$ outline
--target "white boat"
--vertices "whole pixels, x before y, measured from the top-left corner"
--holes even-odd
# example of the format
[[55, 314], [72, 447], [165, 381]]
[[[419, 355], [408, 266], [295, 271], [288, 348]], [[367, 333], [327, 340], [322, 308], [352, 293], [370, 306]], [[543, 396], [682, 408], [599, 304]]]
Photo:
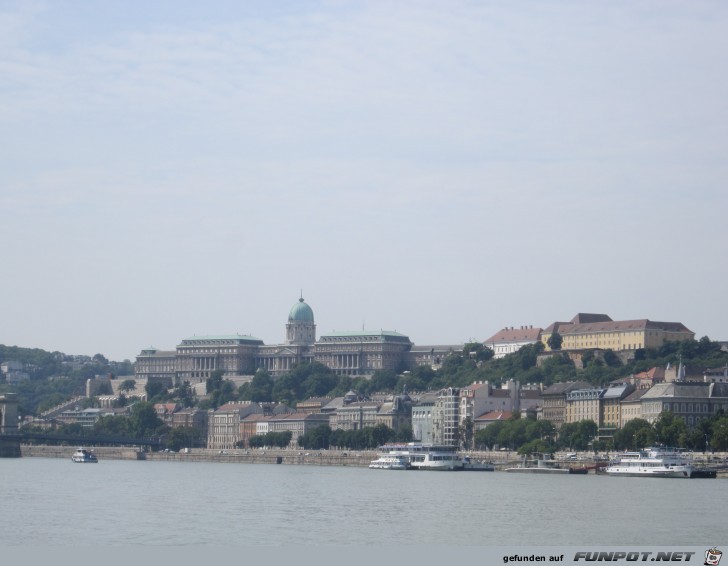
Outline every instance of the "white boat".
[[525, 473], [556, 474], [566, 474], [573, 473], [569, 467], [561, 467], [559, 463], [551, 458], [549, 455], [539, 455], [529, 459], [524, 456], [522, 463], [517, 466], [504, 469], [506, 472]]
[[97, 463], [98, 461], [97, 457], [90, 451], [84, 448], [78, 448], [73, 454], [71, 458], [73, 462], [80, 463]]
[[409, 461], [407, 457], [388, 454], [382, 454], [375, 460], [371, 461], [368, 468], [375, 469], [400, 470], [409, 469]]
[[456, 448], [449, 446], [427, 445], [421, 445], [419, 451], [415, 452], [410, 460], [410, 464], [413, 469], [421, 470], [444, 471], [456, 471], [463, 470], [464, 463], [462, 458], [457, 452]]
[[392, 456], [402, 458], [407, 462], [409, 469], [418, 470], [449, 471], [463, 470], [463, 459], [458, 453], [456, 447], [444, 445], [439, 445], [425, 444], [414, 442], [403, 444], [390, 444], [380, 447], [380, 457], [384, 455]]
[[678, 449], [670, 448], [655, 447], [637, 451], [625, 452], [612, 460], [604, 470], [606, 474], [616, 476], [649, 477], [671, 477], [690, 478], [693, 470], [692, 460], [688, 455]]

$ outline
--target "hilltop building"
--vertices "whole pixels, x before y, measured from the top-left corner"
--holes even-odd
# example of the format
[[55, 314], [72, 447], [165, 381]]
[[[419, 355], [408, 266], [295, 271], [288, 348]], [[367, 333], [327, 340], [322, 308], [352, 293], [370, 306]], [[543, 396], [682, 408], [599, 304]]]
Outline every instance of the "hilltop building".
[[290, 310], [285, 329], [285, 342], [277, 345], [265, 345], [261, 339], [248, 335], [222, 335], [196, 336], [183, 339], [175, 350], [143, 349], [136, 359], [135, 378], [161, 381], [173, 385], [188, 381], [193, 384], [203, 382], [217, 370], [223, 370], [226, 380], [236, 376], [251, 375], [258, 369], [264, 369], [274, 377], [285, 373], [300, 363], [319, 362], [341, 375], [358, 376], [372, 375], [377, 370], [402, 371], [425, 363], [436, 368], [449, 353], [462, 350], [462, 346], [422, 346], [415, 349], [408, 336], [394, 331], [380, 330], [343, 331], [324, 334], [317, 341], [314, 315], [311, 307], [301, 298]]
[[508, 327], [501, 330], [483, 342], [483, 345], [493, 350], [495, 359], [503, 358], [507, 355], [515, 352], [524, 346], [531, 344], [535, 344], [540, 341], [542, 329], [531, 326], [521, 326], [520, 328]]
[[645, 319], [614, 321], [606, 314], [579, 313], [569, 322], [555, 322], [541, 332], [541, 339], [546, 351], [550, 350], [548, 339], [557, 332], [562, 338], [561, 350], [602, 349], [616, 351], [631, 351], [647, 348], [658, 348], [668, 341], [685, 341], [694, 339], [694, 333], [679, 322], [658, 322]]

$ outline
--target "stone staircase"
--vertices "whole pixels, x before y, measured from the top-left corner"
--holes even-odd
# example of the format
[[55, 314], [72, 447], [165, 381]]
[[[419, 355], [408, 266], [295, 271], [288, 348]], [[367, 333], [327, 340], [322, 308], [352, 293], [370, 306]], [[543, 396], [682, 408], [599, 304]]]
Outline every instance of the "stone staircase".
[[76, 406], [80, 405], [85, 398], [85, 396], [77, 396], [57, 406], [47, 410], [41, 413], [40, 417], [44, 419], [50, 419], [54, 418], [59, 415], [63, 412]]

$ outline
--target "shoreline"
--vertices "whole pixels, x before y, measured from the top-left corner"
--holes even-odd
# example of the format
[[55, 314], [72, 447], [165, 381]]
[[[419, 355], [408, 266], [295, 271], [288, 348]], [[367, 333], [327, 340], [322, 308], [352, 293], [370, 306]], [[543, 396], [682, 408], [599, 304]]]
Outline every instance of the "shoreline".
[[[148, 452], [126, 447], [90, 447], [101, 462], [105, 459], [143, 461], [215, 462], [220, 463], [305, 465], [368, 467], [369, 463], [377, 457], [375, 451], [337, 451], [333, 450], [311, 451], [278, 449], [262, 450], [253, 449], [219, 450], [202, 448], [192, 449], [189, 453], [181, 452]], [[76, 447], [70, 446], [21, 445], [21, 457], [70, 458]]]
[[[362, 450], [324, 450], [266, 449], [245, 449], [223, 450], [203, 448], [196, 448], [187, 453], [141, 451], [132, 447], [100, 447], [86, 446], [95, 453], [101, 462], [105, 459], [139, 461], [209, 462], [218, 463], [247, 464], [269, 464], [292, 465], [368, 467], [371, 461], [377, 458], [377, 451]], [[20, 445], [21, 457], [70, 458], [76, 446]], [[476, 460], [488, 461], [494, 465], [496, 471], [502, 471], [507, 467], [518, 464], [523, 458], [514, 453], [490, 452], [471, 452], [467, 454]], [[728, 478], [728, 470], [723, 466], [718, 471], [717, 478]], [[588, 465], [593, 464], [593, 460], [583, 459], [579, 464]], [[697, 460], [703, 466], [711, 464], [710, 460]], [[722, 455], [716, 455], [719, 462]]]

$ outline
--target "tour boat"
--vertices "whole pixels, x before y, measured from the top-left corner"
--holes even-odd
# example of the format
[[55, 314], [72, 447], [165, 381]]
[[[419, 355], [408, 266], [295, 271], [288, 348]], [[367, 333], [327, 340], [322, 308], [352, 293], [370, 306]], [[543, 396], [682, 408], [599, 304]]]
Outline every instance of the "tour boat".
[[463, 458], [458, 454], [456, 446], [425, 444], [414, 442], [402, 444], [388, 444], [379, 448], [380, 456], [386, 455], [402, 458], [407, 462], [409, 469], [416, 470], [451, 471], [463, 470]]
[[90, 451], [84, 448], [78, 448], [73, 454], [71, 458], [73, 462], [80, 463], [97, 463], [98, 461], [96, 456]]
[[691, 458], [679, 450], [672, 448], [653, 447], [644, 450], [624, 452], [610, 462], [604, 470], [606, 474], [616, 476], [649, 477], [669, 477], [690, 478], [693, 470]]
[[407, 457], [388, 454], [382, 454], [375, 460], [371, 461], [368, 468], [375, 469], [400, 470], [405, 470], [409, 469], [409, 461]]
[[529, 459], [524, 456], [522, 463], [517, 466], [506, 468], [505, 472], [526, 473], [553, 474], [559, 474], [580, 473], [578, 472], [573, 472], [570, 467], [561, 467], [559, 463], [551, 458], [549, 455], [540, 455]]

